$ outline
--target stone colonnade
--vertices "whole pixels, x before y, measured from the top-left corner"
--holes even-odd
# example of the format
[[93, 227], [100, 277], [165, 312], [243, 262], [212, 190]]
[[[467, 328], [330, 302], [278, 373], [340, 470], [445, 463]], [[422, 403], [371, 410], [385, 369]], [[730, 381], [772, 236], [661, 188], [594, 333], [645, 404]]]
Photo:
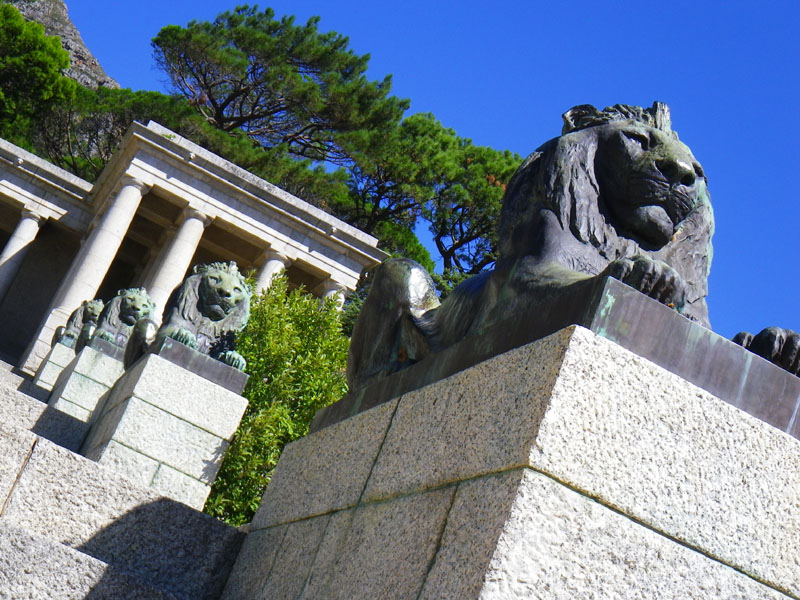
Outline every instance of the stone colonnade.
[[291, 265], [291, 259], [283, 254], [272, 249], [268, 249], [262, 256], [262, 264], [260, 269], [256, 278], [256, 294], [268, 289], [274, 276], [280, 274]]
[[[112, 199], [96, 226], [89, 234], [56, 296], [50, 321], [61, 321], [53, 323], [53, 329], [64, 322], [82, 301], [94, 298], [119, 249], [143, 197], [151, 187], [131, 175], [125, 175], [119, 192]], [[183, 212], [181, 221], [171, 238], [166, 241], [142, 283], [155, 303], [159, 317], [171, 293], [181, 282], [199, 245], [204, 230], [214, 219], [188, 205]], [[268, 249], [263, 254], [262, 265], [257, 276], [256, 292], [268, 289], [273, 277], [282, 272], [291, 265], [292, 259], [273, 249]], [[345, 288], [329, 279], [322, 284], [322, 299], [330, 297], [339, 292], [339, 306], [343, 305]], [[31, 223], [39, 223], [34, 216], [23, 216], [20, 227], [25, 233], [17, 237], [32, 241]]]
[[198, 246], [205, 228], [211, 223], [211, 219], [201, 212], [188, 206], [183, 212], [182, 221], [172, 240], [168, 241], [162, 249], [157, 259], [154, 270], [145, 281], [144, 285], [157, 308], [157, 313], [161, 313], [171, 293], [182, 281]]
[[[112, 264], [143, 198], [151, 186], [132, 176], [125, 174], [118, 192], [110, 201], [83, 244], [56, 295], [39, 337], [33, 344], [45, 345], [57, 327], [66, 323], [69, 316], [83, 301], [94, 298]], [[214, 219], [194, 207], [188, 206], [184, 209], [180, 223], [158, 252], [141, 281], [157, 308], [155, 317], [159, 320], [171, 293], [182, 281], [198, 248], [204, 231]], [[39, 227], [40, 219], [32, 213], [25, 212], [15, 232], [0, 257], [0, 295], [10, 285], [26, 248], [34, 238]], [[292, 259], [273, 249], [267, 249], [263, 254], [256, 286], [258, 292], [267, 289], [275, 275], [282, 272], [292, 264]], [[328, 279], [320, 287], [323, 299], [338, 293], [338, 303], [340, 310], [344, 300], [345, 287]], [[36, 356], [46, 352], [46, 347], [29, 349], [24, 367], [33, 369]]]
[[321, 294], [323, 301], [333, 297], [340, 311], [342, 309], [345, 299], [345, 288], [340, 284], [331, 280], [323, 282], [322, 287], [322, 294]]
[[[83, 242], [40, 322], [39, 329], [17, 363], [25, 372], [35, 372], [48, 350], [55, 331], [83, 301], [94, 299], [102, 286], [125, 285], [145, 287], [156, 305], [156, 317], [160, 318], [172, 291], [179, 285], [194, 260], [237, 260], [242, 268], [256, 267], [256, 291], [267, 289], [275, 275], [290, 268], [292, 277], [309, 285], [312, 292], [324, 298], [336, 297], [341, 308], [346, 291], [354, 289], [361, 269], [376, 265], [387, 255], [377, 248], [377, 240], [195, 145], [155, 123], [144, 126], [134, 122], [123, 143], [94, 185], [69, 180], [75, 191], [69, 205], [40, 213], [40, 219], [26, 213], [0, 257], [0, 295], [9, 287], [25, 249], [35, 237], [40, 221], [55, 219], [68, 230], [85, 235]], [[65, 173], [56, 173], [62, 179], [72, 177]], [[130, 278], [121, 269], [131, 268]]]

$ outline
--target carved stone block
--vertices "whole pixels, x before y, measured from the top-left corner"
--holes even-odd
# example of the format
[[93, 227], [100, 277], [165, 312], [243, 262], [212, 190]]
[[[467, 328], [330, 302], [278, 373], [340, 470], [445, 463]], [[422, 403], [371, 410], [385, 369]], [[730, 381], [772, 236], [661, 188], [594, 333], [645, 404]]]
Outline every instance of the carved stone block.
[[[587, 329], [572, 327], [510, 351], [294, 442], [282, 457], [256, 517], [224, 598], [258, 597], [283, 588], [299, 598], [398, 597], [431, 598], [527, 598], [543, 594], [550, 598], [608, 597], [779, 598], [800, 593], [797, 491], [800, 487], [800, 441]], [[320, 510], [333, 486], [313, 474], [314, 487], [297, 485], [309, 473], [335, 472], [345, 431], [358, 441], [357, 425], [374, 414], [389, 422], [357, 504]], [[344, 454], [362, 459], [374, 454], [371, 437], [360, 451], [355, 440]], [[303, 568], [281, 562], [280, 556], [298, 556]], [[304, 523], [306, 535], [291, 535]], [[277, 554], [263, 544], [281, 544]], [[317, 542], [315, 523], [325, 532]]]
[[48, 403], [51, 407], [71, 415], [84, 422], [89, 422], [99, 402], [124, 371], [122, 362], [86, 345], [62, 371], [51, 393]]
[[146, 463], [149, 480], [144, 483], [170, 497], [201, 509], [229, 444], [247, 405], [244, 398], [155, 354], [148, 354], [123, 375], [106, 395], [81, 450], [82, 455], [114, 468], [140, 482], [142, 475], [141, 464]]

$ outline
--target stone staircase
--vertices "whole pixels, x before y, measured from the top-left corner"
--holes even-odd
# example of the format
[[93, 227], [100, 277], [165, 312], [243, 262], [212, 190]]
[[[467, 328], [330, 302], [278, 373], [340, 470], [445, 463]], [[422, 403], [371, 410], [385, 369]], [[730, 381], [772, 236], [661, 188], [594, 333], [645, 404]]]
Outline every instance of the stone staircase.
[[14, 373], [9, 365], [0, 362], [0, 599], [215, 599], [220, 597], [245, 534], [189, 507], [139, 485], [113, 471], [74, 453], [86, 433], [86, 424], [53, 409], [34, 396], [42, 397], [27, 378]]

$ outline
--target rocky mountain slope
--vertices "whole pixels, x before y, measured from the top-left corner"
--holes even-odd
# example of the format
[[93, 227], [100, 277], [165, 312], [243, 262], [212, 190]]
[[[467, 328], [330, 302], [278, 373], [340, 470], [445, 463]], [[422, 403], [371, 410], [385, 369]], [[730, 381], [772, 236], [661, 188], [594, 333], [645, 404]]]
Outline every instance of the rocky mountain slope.
[[47, 34], [61, 37], [63, 47], [71, 54], [71, 66], [65, 74], [85, 86], [95, 88], [99, 86], [118, 88], [118, 83], [107, 75], [97, 60], [88, 49], [84, 43], [79, 32], [71, 21], [64, 0], [9, 0], [21, 12], [26, 19], [38, 22], [44, 26]]

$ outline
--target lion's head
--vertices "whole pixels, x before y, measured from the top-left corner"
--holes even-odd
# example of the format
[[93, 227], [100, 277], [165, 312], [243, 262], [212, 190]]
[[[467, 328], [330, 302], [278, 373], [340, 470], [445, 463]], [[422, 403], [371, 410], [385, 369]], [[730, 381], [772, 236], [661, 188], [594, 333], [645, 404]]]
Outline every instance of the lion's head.
[[104, 306], [102, 300], [97, 299], [90, 301], [84, 301], [83, 306], [82, 317], [83, 323], [90, 322], [97, 322]]
[[648, 109], [619, 104], [601, 111], [587, 105], [578, 106], [565, 113], [563, 135], [546, 143], [527, 158], [510, 182], [505, 197], [498, 230], [500, 266], [509, 266], [522, 257], [535, 256], [549, 243], [546, 229], [553, 224], [579, 244], [558, 242], [567, 267], [594, 275], [612, 260], [645, 254], [668, 263], [683, 277], [690, 289], [685, 313], [707, 325], [707, 311], [705, 300], [711, 255], [710, 239], [713, 232], [713, 215], [702, 167], [672, 130], [667, 106], [658, 102]]
[[97, 299], [90, 301], [83, 301], [81, 305], [70, 316], [65, 327], [58, 327], [51, 343], [54, 344], [58, 342], [69, 347], [75, 347], [84, 325], [91, 324], [96, 326], [99, 316], [103, 310], [104, 304], [102, 300]]
[[83, 301], [80, 307], [73, 312], [68, 321], [66, 331], [67, 334], [74, 333], [75, 335], [79, 334], [85, 323], [97, 323], [104, 306], [103, 300], [96, 299], [91, 301]]
[[249, 301], [250, 293], [249, 288], [244, 278], [239, 272], [235, 263], [217, 263], [207, 265], [201, 265], [195, 268], [195, 273], [201, 275], [198, 290], [198, 307], [201, 313], [213, 321], [220, 321], [232, 313], [244, 302]]
[[150, 317], [155, 309], [155, 305], [144, 288], [131, 288], [118, 291], [116, 296], [106, 304], [98, 320], [97, 333], [110, 341], [108, 333], [114, 339], [117, 345], [124, 346], [130, 329], [138, 320]]
[[205, 336], [212, 343], [228, 333], [238, 331], [244, 327], [249, 317], [249, 306], [251, 291], [245, 279], [239, 272], [235, 262], [226, 263], [217, 262], [206, 265], [199, 265], [194, 267], [192, 275], [188, 277], [174, 294], [167, 311], [165, 325], [178, 325], [200, 336]]

